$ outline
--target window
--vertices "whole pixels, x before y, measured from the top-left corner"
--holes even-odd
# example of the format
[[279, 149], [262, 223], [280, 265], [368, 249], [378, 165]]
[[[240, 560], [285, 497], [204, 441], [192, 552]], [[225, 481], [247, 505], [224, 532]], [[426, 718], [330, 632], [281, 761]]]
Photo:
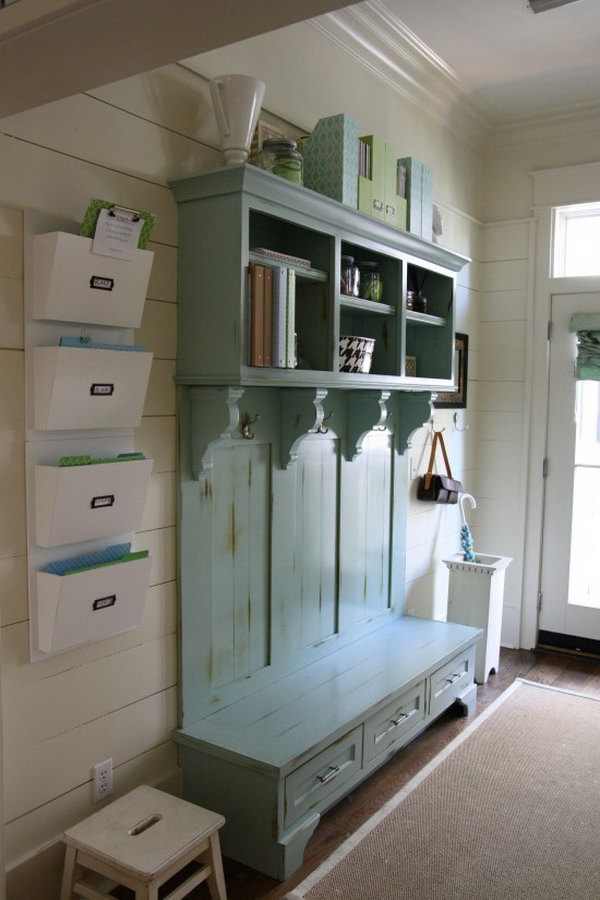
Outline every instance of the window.
[[559, 207], [554, 210], [554, 242], [553, 277], [592, 276], [600, 276], [600, 203], [590, 203]]

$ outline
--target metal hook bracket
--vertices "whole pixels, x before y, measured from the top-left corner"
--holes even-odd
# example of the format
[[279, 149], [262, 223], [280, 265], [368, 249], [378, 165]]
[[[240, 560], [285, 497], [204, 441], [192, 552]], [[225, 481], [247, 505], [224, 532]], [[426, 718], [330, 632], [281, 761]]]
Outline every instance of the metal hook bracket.
[[257, 414], [252, 418], [246, 417], [242, 423], [241, 429], [242, 437], [246, 439], [251, 440], [255, 437], [255, 433], [252, 431], [250, 426], [259, 421], [261, 415]]

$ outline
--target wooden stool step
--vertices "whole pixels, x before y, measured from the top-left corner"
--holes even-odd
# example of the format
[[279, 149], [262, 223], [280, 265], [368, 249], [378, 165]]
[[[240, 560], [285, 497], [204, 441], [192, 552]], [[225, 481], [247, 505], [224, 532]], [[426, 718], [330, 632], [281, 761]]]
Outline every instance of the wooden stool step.
[[101, 900], [111, 896], [93, 884], [93, 873], [134, 890], [136, 900], [158, 900], [158, 889], [193, 861], [200, 866], [168, 893], [162, 900], [182, 900], [199, 884], [206, 880], [212, 900], [227, 900], [218, 832], [226, 820], [220, 815], [151, 787], [141, 786], [107, 806], [64, 833], [66, 851], [60, 900], [70, 900], [73, 896]]

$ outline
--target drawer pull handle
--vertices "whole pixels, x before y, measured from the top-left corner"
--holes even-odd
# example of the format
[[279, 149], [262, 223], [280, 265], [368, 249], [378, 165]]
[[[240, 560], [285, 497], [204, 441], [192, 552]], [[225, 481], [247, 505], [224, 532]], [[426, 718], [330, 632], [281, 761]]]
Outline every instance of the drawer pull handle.
[[410, 714], [406, 713], [402, 713], [396, 718], [392, 718], [391, 721], [394, 727], [397, 727], [402, 722], [406, 719], [410, 717]]
[[461, 677], [461, 673], [454, 673], [451, 677], [445, 679], [448, 684], [452, 684], [456, 681]]
[[326, 784], [333, 780], [340, 773], [341, 769], [339, 765], [334, 766], [330, 766], [327, 774], [317, 776], [318, 780], [323, 784]]

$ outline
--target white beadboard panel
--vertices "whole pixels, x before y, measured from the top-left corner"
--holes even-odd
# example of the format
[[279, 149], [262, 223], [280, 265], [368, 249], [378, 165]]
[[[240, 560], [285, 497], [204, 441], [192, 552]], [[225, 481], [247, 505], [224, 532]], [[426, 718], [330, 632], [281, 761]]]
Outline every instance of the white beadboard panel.
[[5, 753], [5, 813], [7, 822], [90, 780], [92, 766], [99, 761], [111, 757], [116, 766], [165, 742], [177, 723], [177, 690], [173, 687], [83, 725], [75, 730], [57, 736], [40, 744], [20, 749], [17, 753]]
[[479, 291], [483, 289], [482, 280], [482, 267], [478, 260], [474, 260], [469, 263], [465, 264], [461, 270], [457, 274], [457, 286], [475, 291]]
[[417, 501], [415, 505], [419, 510], [408, 517], [407, 528], [407, 556], [413, 551], [449, 537], [455, 534], [458, 521], [458, 509], [455, 516], [441, 504], [429, 503]]
[[512, 259], [506, 260], [481, 263], [481, 271], [482, 289], [486, 291], [521, 290], [527, 287], [529, 276], [529, 259]]
[[191, 174], [216, 166], [219, 155], [216, 151], [171, 130], [163, 128], [86, 94], [77, 94], [3, 119], [2, 128], [5, 133], [25, 141], [78, 159], [87, 161], [159, 184], [165, 184], [169, 178]]
[[153, 359], [143, 412], [143, 416], [170, 416], [175, 414], [175, 407], [176, 403], [174, 378], [175, 374], [175, 360]]
[[174, 360], [176, 356], [177, 316], [176, 304], [150, 300], [146, 300], [140, 328], [136, 332], [136, 343], [145, 346], [154, 353], [154, 359], [169, 359]]
[[406, 614], [441, 620], [445, 620], [447, 614], [448, 574], [446, 566], [440, 561], [431, 573], [406, 585], [406, 595], [405, 610]]
[[[85, 724], [175, 685], [177, 662], [176, 636], [172, 633], [96, 660], [88, 665], [76, 667], [16, 689], [6, 691], [3, 699], [5, 720], [5, 752], [15, 754], [26, 747], [40, 746], [56, 736], [72, 731]], [[69, 703], [64, 703], [64, 697], [69, 697]]]
[[134, 445], [136, 450], [144, 452], [147, 457], [153, 459], [153, 473], [158, 474], [162, 472], [174, 472], [176, 468], [176, 416], [147, 416], [142, 418], [141, 425], [134, 431]]
[[[177, 247], [150, 241], [147, 248], [154, 253], [154, 258], [150, 276], [147, 296], [152, 299], [175, 303], [177, 298]], [[176, 241], [176, 234], [172, 237]]]
[[[478, 381], [480, 377], [480, 364], [481, 354], [479, 350], [475, 349], [471, 350], [469, 345], [468, 374], [468, 382]], [[468, 398], [468, 402], [470, 402], [469, 397]], [[479, 340], [481, 340], [480, 336]]]
[[510, 411], [481, 411], [478, 416], [478, 432], [480, 440], [485, 441], [508, 441], [519, 442], [522, 438], [522, 416], [520, 412]]
[[455, 530], [436, 535], [433, 540], [419, 546], [414, 546], [407, 551], [406, 564], [406, 580], [407, 584], [420, 578], [435, 570], [439, 563], [444, 557], [457, 552], [460, 548], [460, 520], [457, 513]]
[[474, 493], [477, 500], [477, 523], [491, 523], [500, 530], [514, 530], [519, 528], [520, 506], [505, 498], [488, 498], [482, 495], [477, 489]]
[[512, 557], [511, 569], [519, 564], [519, 559], [522, 555], [522, 530], [516, 526], [512, 528], [501, 528], [494, 522], [480, 522], [478, 515], [480, 511], [479, 506], [473, 515], [476, 524], [472, 528], [476, 552], [486, 553]]
[[479, 458], [478, 495], [490, 499], [510, 499], [517, 503], [522, 494], [523, 487], [520, 483], [519, 474], [521, 470], [522, 446], [519, 442], [481, 440], [480, 444]]
[[514, 320], [525, 321], [527, 318], [528, 292], [524, 289], [521, 290], [506, 290], [483, 292], [481, 296], [480, 308], [480, 317], [482, 322], [508, 321]]
[[469, 336], [469, 351], [474, 350], [478, 347], [479, 310], [481, 293], [462, 287], [458, 287], [456, 293], [456, 311], [455, 330], [461, 333], [467, 333]]
[[0, 427], [5, 435], [9, 435], [15, 440], [24, 438], [24, 354], [22, 350], [0, 349]]
[[0, 560], [0, 619], [2, 627], [27, 620], [28, 616], [27, 599], [27, 562], [25, 554]]
[[[149, 210], [156, 214], [156, 223], [152, 235], [154, 241], [174, 245], [176, 241], [176, 206], [170, 190], [166, 187], [114, 171], [107, 167], [69, 157], [0, 133], [0, 201], [9, 206], [51, 213], [74, 222], [81, 221], [90, 198], [95, 197], [112, 200], [128, 207]], [[119, 142], [115, 140], [114, 163], [119, 164]]]
[[[174, 64], [156, 69], [141, 75], [125, 79], [87, 92], [91, 96], [183, 135], [203, 143], [216, 153], [220, 144], [220, 140], [209, 90], [208, 79], [181, 66]], [[222, 165], [221, 155], [215, 165]]]
[[523, 322], [496, 322], [481, 324], [481, 368], [479, 374], [480, 379], [491, 381], [524, 381], [525, 377], [526, 349], [526, 330]]
[[0, 495], [2, 499], [2, 504], [0, 512], [0, 559], [22, 555], [26, 552], [26, 521], [25, 498], [25, 479], [24, 474], [9, 473], [0, 475]]
[[139, 532], [134, 536], [132, 550], [148, 549], [152, 560], [149, 584], [153, 585], [173, 581], [176, 577], [176, 536], [174, 526], [151, 531]]
[[[58, 888], [64, 855], [64, 845], [60, 839], [64, 831], [98, 810], [98, 806], [93, 804], [91, 784], [87, 782], [9, 823], [5, 829], [5, 846], [8, 863], [8, 883], [11, 900], [32, 900], [33, 895], [41, 899], [49, 884], [56, 885], [58, 897]], [[148, 784], [162, 789], [162, 785], [166, 778], [178, 776], [176, 745], [170, 740], [116, 767], [113, 771], [113, 798], [118, 798], [141, 784]], [[34, 893], [34, 887], [43, 865], [41, 858], [42, 850], [51, 841], [59, 841], [54, 846], [59, 857], [54, 876], [57, 881], [46, 882], [40, 893]]]
[[486, 224], [482, 230], [482, 261], [486, 262], [528, 258], [529, 254], [530, 226], [530, 221], [516, 221]]
[[5, 349], [9, 348], [22, 349], [24, 345], [23, 340], [23, 281], [0, 275], [0, 348]]
[[140, 531], [147, 531], [176, 525], [176, 516], [175, 495], [176, 491], [175, 476], [174, 472], [158, 473], [153, 473], [149, 483], [144, 510], [140, 527]]
[[[0, 206], [0, 275], [17, 280], [23, 280], [23, 214], [20, 208], [12, 208]], [[17, 203], [13, 206], [20, 207], [21, 203]]]
[[481, 225], [468, 216], [455, 209], [446, 206], [441, 202], [434, 198], [434, 202], [438, 205], [442, 217], [443, 231], [439, 241], [440, 245], [472, 259], [479, 259], [481, 255]]
[[509, 606], [505, 604], [503, 611], [501, 635], [501, 646], [514, 649], [520, 646], [519, 640], [520, 630], [520, 610], [514, 606]]
[[87, 666], [150, 641], [172, 635], [176, 629], [176, 583], [172, 581], [154, 585], [148, 589], [142, 622], [138, 628], [106, 640], [92, 643], [65, 653], [56, 655], [32, 664], [29, 659], [29, 638], [27, 621], [2, 628], [3, 687], [5, 691], [20, 689], [54, 677], [72, 669], [82, 670]]
[[480, 412], [484, 410], [492, 412], [501, 411], [518, 412], [522, 414], [525, 400], [525, 386], [524, 382], [505, 381], [501, 382], [480, 379], [479, 386], [478, 408]]

